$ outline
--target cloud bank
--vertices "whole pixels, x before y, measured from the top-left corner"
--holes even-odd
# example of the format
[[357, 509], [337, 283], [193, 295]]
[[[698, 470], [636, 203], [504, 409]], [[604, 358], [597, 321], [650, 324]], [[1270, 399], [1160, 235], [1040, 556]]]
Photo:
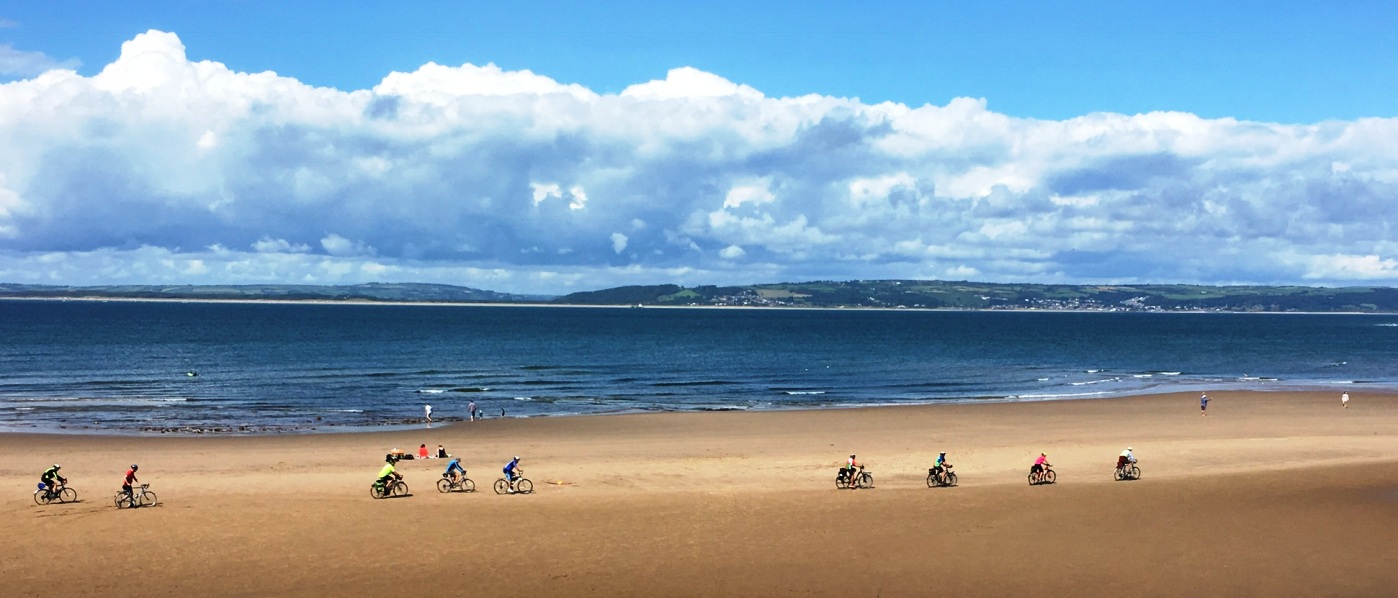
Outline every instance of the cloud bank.
[[152, 30], [123, 44], [120, 57], [91, 78], [60, 68], [0, 86], [0, 281], [61, 284], [424, 281], [520, 292], [556, 293], [642, 283], [719, 284], [821, 279], [928, 278], [994, 281], [1398, 284], [1398, 120], [1378, 118], [1297, 126], [1203, 118], [1186, 113], [1092, 114], [1057, 122], [993, 113], [984, 100], [964, 98], [918, 107], [815, 95], [782, 99], [689, 67], [610, 95], [495, 65], [425, 65], [411, 73], [391, 73], [371, 90], [317, 88], [274, 73], [240, 73], [214, 61], [190, 61], [176, 35]]

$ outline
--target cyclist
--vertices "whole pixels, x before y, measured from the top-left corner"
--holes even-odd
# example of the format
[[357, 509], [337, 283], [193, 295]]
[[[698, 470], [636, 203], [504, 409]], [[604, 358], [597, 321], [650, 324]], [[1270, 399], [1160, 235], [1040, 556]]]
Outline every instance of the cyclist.
[[1041, 474], [1051, 467], [1051, 464], [1048, 463], [1046, 459], [1046, 453], [1041, 453], [1039, 457], [1035, 461], [1034, 465], [1031, 468], [1030, 474]]
[[[465, 469], [461, 466], [459, 457], [451, 456], [445, 472], [444, 473], [449, 476], [453, 484], [459, 483], [461, 479], [466, 477], [467, 473]], [[460, 475], [456, 475], [458, 471]]]
[[380, 470], [378, 478], [375, 483], [384, 488], [384, 493], [386, 496], [389, 488], [388, 484], [390, 480], [403, 478], [396, 471], [395, 465], [399, 459], [394, 453], [388, 453], [385, 459], [385, 466]]
[[1118, 456], [1117, 469], [1123, 469], [1128, 464], [1135, 464], [1137, 461], [1133, 454], [1133, 448], [1128, 447]]
[[839, 471], [839, 477], [846, 480], [853, 486], [856, 472], [861, 466], [858, 462], [855, 455], [851, 454], [845, 466]]
[[945, 473], [947, 468], [952, 467], [946, 460], [946, 452], [941, 452], [934, 462], [934, 465], [930, 472], [939, 480], [945, 482]]
[[523, 471], [519, 467], [520, 456], [514, 456], [512, 460], [502, 470], [509, 487], [508, 493], [515, 493], [515, 480], [519, 478]]
[[44, 491], [46, 498], [52, 498], [55, 494], [57, 486], [55, 480], [60, 483], [66, 483], [66, 479], [61, 476], [58, 472], [62, 466], [53, 463], [52, 467], [42, 472], [39, 488], [35, 493], [37, 495], [39, 491]]
[[139, 468], [137, 464], [132, 464], [125, 474], [124, 480], [121, 488], [123, 493], [130, 501], [133, 506], [135, 506], [135, 501], [133, 493], [133, 484], [139, 482], [135, 474]]

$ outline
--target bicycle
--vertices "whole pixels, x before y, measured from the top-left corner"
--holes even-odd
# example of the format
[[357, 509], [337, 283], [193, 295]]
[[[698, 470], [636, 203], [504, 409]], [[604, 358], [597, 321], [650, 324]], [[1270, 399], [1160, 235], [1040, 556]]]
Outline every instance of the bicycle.
[[371, 486], [371, 497], [378, 499], [382, 499], [394, 496], [404, 496], [408, 495], [408, 485], [399, 477], [386, 483], [376, 480]]
[[874, 487], [872, 473], [865, 471], [863, 466], [860, 466], [857, 472], [852, 475], [847, 474], [848, 469], [841, 469], [837, 474], [836, 484], [838, 489], [857, 489], [864, 488], [866, 489]]
[[1132, 463], [1126, 463], [1115, 468], [1114, 477], [1115, 481], [1127, 481], [1140, 479], [1141, 473], [1139, 467]]
[[955, 487], [958, 483], [956, 473], [952, 471], [952, 466], [946, 465], [940, 475], [933, 469], [929, 469], [926, 483], [929, 488], [938, 487]]
[[133, 508], [156, 505], [158, 499], [154, 492], [149, 490], [150, 484], [140, 484], [139, 489], [133, 488], [130, 493], [120, 489], [116, 494], [114, 500], [116, 508]]
[[35, 494], [34, 497], [36, 504], [42, 505], [46, 505], [56, 501], [60, 503], [69, 503], [76, 502], [77, 498], [76, 491], [67, 487], [65, 482], [59, 482], [51, 488], [46, 488]]
[[1029, 485], [1052, 484], [1056, 483], [1056, 473], [1046, 465], [1038, 472], [1031, 472], [1028, 477]]
[[441, 478], [435, 484], [440, 493], [447, 493], [455, 491], [466, 492], [474, 492], [476, 488], [475, 483], [471, 480], [463, 475], [458, 478], [454, 478], [451, 474], [443, 473]]
[[[514, 483], [514, 494], [527, 494], [532, 492], [533, 487], [531, 482], [528, 478], [518, 477]], [[508, 481], [504, 478], [500, 478], [493, 484], [493, 489], [496, 494], [505, 494], [509, 493], [510, 486]]]

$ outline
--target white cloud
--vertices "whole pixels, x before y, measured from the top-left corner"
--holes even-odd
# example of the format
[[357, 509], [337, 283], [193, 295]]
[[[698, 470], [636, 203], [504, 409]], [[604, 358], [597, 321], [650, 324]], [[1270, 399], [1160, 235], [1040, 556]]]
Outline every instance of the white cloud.
[[486, 66], [429, 64], [409, 73], [390, 73], [372, 90], [318, 88], [274, 73], [240, 73], [214, 61], [190, 61], [178, 36], [153, 30], [123, 44], [118, 59], [88, 78], [24, 52], [28, 78], [0, 85], [0, 280], [80, 282], [217, 282], [425, 280], [542, 294], [625, 283], [727, 284], [781, 280], [935, 276], [1010, 281], [1397, 283], [1398, 119], [1374, 118], [1293, 126], [1207, 118], [1185, 113], [1093, 114], [1056, 122], [993, 113], [984, 99], [957, 98], [942, 106], [910, 106], [822, 96], [780, 98], [687, 66], [608, 95], [534, 73]]
[[[2, 43], [0, 47], [0, 77], [15, 76], [33, 76], [50, 70], [61, 69], [73, 70], [81, 64], [75, 60], [56, 60], [41, 52], [17, 50], [9, 43]], [[7, 21], [0, 20], [0, 28], [6, 28], [4, 25]]]
[[361, 256], [372, 256], [376, 254], [374, 248], [366, 245], [361, 242], [354, 242], [349, 240], [336, 234], [330, 234], [320, 240], [320, 244], [327, 254], [338, 257]]
[[[294, 244], [282, 239], [274, 239], [264, 236], [256, 242], [252, 244], [252, 248], [258, 253], [304, 253], [310, 250], [309, 246], [305, 244]], [[340, 242], [344, 240], [337, 237]]]

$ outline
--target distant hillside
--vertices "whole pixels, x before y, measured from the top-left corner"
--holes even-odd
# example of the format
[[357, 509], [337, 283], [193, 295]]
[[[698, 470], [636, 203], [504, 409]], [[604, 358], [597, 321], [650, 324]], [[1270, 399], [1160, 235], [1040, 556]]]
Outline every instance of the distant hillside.
[[169, 285], [57, 286], [47, 285], [0, 284], [0, 297], [50, 298], [69, 297], [99, 298], [289, 300], [480, 303], [484, 302], [529, 303], [547, 302], [552, 296], [517, 295], [450, 285], [410, 283], [369, 283], [342, 286], [307, 285]]
[[829, 307], [1081, 310], [1112, 311], [1234, 311], [1398, 312], [1398, 289], [1381, 287], [1222, 286], [1176, 285], [1051, 285], [902, 280], [864, 280], [843, 282], [825, 281], [720, 287], [716, 286], [681, 287], [676, 285], [634, 286], [570, 294], [554, 300], [554, 304], [602, 305]]

